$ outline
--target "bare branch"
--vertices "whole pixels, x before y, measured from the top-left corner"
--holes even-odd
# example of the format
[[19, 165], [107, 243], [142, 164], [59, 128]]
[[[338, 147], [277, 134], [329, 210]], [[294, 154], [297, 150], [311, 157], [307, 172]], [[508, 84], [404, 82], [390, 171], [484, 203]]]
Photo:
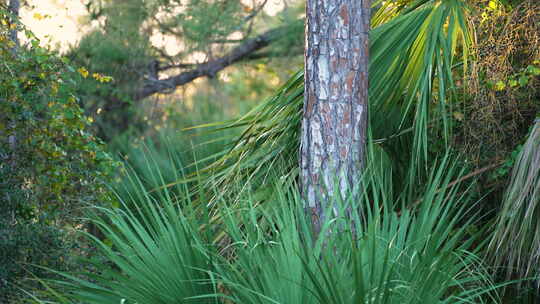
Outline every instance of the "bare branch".
[[281, 37], [287, 30], [289, 26], [285, 26], [270, 30], [254, 38], [246, 40], [245, 42], [235, 48], [225, 56], [197, 65], [192, 69], [164, 79], [146, 82], [140, 90], [135, 93], [134, 99], [139, 100], [145, 98], [154, 94], [169, 91], [174, 88], [184, 85], [200, 77], [206, 76], [211, 78], [216, 76], [216, 74], [225, 68], [233, 64], [243, 60], [248, 56], [265, 47]]
[[165, 71], [171, 69], [178, 68], [182, 69], [193, 68], [197, 66], [199, 64], [195, 63], [180, 63], [176, 64], [161, 65], [158, 67], [158, 71]]
[[246, 32], [245, 37], [249, 37], [251, 34], [253, 27], [253, 20], [252, 20], [255, 16], [259, 14], [260, 11], [264, 8], [267, 3], [268, 0], [264, 0], [263, 2], [258, 8], [254, 9], [250, 15], [246, 16], [245, 20], [244, 18], [244, 23], [249, 22], [248, 28]]

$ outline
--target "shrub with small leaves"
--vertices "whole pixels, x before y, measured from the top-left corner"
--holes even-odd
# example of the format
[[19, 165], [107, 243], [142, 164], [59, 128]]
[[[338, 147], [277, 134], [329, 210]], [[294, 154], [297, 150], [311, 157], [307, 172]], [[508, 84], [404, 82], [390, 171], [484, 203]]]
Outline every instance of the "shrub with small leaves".
[[[103, 184], [112, 177], [116, 164], [104, 150], [100, 141], [89, 132], [90, 121], [84, 114], [74, 93], [82, 76], [66, 60], [40, 46], [38, 40], [19, 23], [10, 22], [7, 12], [0, 7], [0, 218], [0, 294], [7, 294], [23, 275], [29, 275], [20, 268], [26, 263], [46, 265], [52, 261], [59, 261], [59, 252], [63, 247], [61, 229], [66, 225], [81, 224], [74, 222], [85, 206], [106, 203], [109, 198], [108, 188]], [[28, 45], [17, 47], [9, 38], [9, 31], [14, 29], [28, 37]], [[104, 76], [96, 74], [96, 81], [109, 79]]]

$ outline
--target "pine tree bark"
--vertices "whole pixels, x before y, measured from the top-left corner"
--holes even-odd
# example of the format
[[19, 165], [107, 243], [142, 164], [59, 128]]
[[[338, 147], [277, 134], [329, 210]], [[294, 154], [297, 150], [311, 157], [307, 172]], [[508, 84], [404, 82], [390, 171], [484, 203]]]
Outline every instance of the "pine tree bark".
[[319, 234], [320, 224], [328, 214], [323, 214], [334, 195], [351, 195], [354, 188], [359, 182], [364, 164], [368, 108], [368, 36], [370, 21], [370, 0], [307, 0], [306, 20], [305, 79], [304, 108], [301, 139], [300, 160], [302, 193], [306, 202], [306, 211], [311, 218], [315, 228], [315, 235]]

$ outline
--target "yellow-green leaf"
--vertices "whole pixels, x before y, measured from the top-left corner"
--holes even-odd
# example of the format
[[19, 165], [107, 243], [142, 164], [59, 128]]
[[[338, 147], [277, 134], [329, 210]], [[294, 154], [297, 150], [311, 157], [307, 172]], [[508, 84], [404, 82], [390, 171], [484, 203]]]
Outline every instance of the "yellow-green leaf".
[[456, 112], [458, 111], [454, 112], [453, 111], [453, 115], [455, 119], [459, 121], [463, 121], [464, 117], [464, 114], [460, 112]]
[[495, 87], [494, 87], [496, 91], [501, 91], [505, 89], [506, 85], [503, 81], [500, 80], [495, 83]]

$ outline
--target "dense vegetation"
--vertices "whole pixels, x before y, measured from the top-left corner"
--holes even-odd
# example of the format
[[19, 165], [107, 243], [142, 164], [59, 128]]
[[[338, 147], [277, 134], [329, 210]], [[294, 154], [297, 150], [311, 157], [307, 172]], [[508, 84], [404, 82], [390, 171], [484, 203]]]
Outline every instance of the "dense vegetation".
[[[22, 24], [13, 21], [0, 1], [0, 303], [74, 303], [534, 303], [538, 300], [540, 185], [540, 7], [536, 0], [495, 1], [433, 0], [373, 1], [370, 41], [369, 140], [366, 148], [368, 162], [359, 184], [360, 200], [334, 196], [336, 217], [323, 221], [321, 237], [314, 240], [310, 218], [305, 215], [299, 181], [298, 154], [304, 90], [303, 73], [294, 49], [302, 39], [297, 20], [303, 4], [283, 10], [287, 36], [270, 43], [270, 49], [249, 54], [243, 65], [228, 67], [226, 80], [206, 73], [208, 80], [183, 84], [183, 94], [160, 95], [174, 91], [172, 86], [147, 99], [139, 99], [139, 88], [177, 73], [165, 70], [151, 76], [146, 68], [153, 63], [174, 65], [196, 51], [228, 53], [214, 44], [238, 30], [246, 35], [239, 45], [249, 39], [249, 27], [266, 30], [261, 24], [249, 22], [263, 1], [247, 8], [235, 2], [192, 1], [175, 17], [180, 1], [121, 1], [88, 3], [90, 15], [100, 26], [86, 35], [65, 57], [39, 45], [39, 41]], [[154, 28], [185, 40], [185, 51], [169, 57], [148, 41]], [[29, 41], [17, 47], [8, 37], [15, 29]], [[223, 19], [211, 19], [219, 10], [227, 13]], [[197, 69], [197, 65], [180, 67], [186, 73]], [[358, 208], [362, 212], [350, 218], [349, 210]]]
[[[6, 302], [14, 292], [19, 293], [13, 284], [30, 273], [43, 274], [43, 270], [33, 266], [38, 265], [48, 265], [64, 269], [71, 261], [69, 247], [74, 246], [66, 239], [67, 225], [84, 225], [84, 222], [74, 222], [73, 218], [82, 216], [81, 209], [97, 203], [106, 203], [108, 195], [105, 182], [110, 181], [116, 164], [105, 151], [102, 142], [88, 131], [90, 122], [81, 109], [74, 91], [81, 77], [66, 61], [42, 48], [30, 32], [25, 32], [31, 43], [27, 48], [18, 48], [8, 38], [8, 28], [24, 29], [20, 24], [13, 23], [9, 26], [2, 26], [0, 33], [0, 60], [2, 67], [0, 78], [0, 158], [0, 302]], [[0, 23], [7, 25], [9, 20], [4, 10], [0, 12]]]

